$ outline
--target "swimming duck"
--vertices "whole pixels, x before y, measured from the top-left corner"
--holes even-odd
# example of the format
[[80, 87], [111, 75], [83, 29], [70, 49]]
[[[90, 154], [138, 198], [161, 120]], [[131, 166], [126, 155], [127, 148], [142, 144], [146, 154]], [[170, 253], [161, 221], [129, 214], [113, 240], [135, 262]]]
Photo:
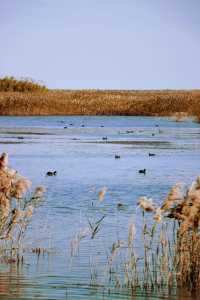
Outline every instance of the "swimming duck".
[[142, 169], [138, 171], [140, 174], [146, 174], [146, 169]]

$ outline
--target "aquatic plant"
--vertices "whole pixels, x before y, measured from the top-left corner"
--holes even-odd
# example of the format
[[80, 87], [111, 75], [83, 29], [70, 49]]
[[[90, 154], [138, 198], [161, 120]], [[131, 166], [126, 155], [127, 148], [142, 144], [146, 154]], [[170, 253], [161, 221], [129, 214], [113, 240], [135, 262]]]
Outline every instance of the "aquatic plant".
[[[183, 287], [192, 290], [196, 290], [200, 285], [200, 234], [199, 230], [200, 222], [200, 175], [191, 186], [187, 187], [180, 183], [175, 184], [171, 189], [161, 205], [156, 205], [152, 199], [143, 196], [139, 198], [137, 205], [141, 210], [142, 226], [137, 228], [133, 218], [127, 226], [127, 239], [113, 241], [111, 246], [107, 253], [107, 266], [109, 282], [111, 282], [118, 288], [125, 288], [133, 290], [140, 288], [147, 290], [174, 287]], [[94, 223], [89, 222], [90, 226], [85, 235], [79, 234], [79, 242], [83, 237], [90, 236], [94, 244], [97, 230], [102, 221], [105, 216]]]
[[47, 90], [47, 88], [45, 86], [38, 83], [29, 78], [27, 78], [17, 79], [11, 76], [12, 77], [8, 77], [0, 78], [0, 92], [42, 92]]
[[175, 116], [177, 120], [183, 117], [192, 116], [196, 116], [198, 121], [200, 114], [200, 90], [194, 90], [187, 91], [182, 90], [177, 91], [165, 90], [140, 91], [134, 90], [130, 91], [100, 90], [48, 90], [44, 92], [37, 89], [33, 91], [28, 91], [20, 92], [18, 88], [17, 91], [1, 89], [0, 94], [0, 115], [106, 115], [151, 116]]
[[98, 193], [98, 198], [101, 203], [103, 200], [104, 200], [106, 192], [107, 192], [107, 187], [103, 187]]
[[8, 156], [6, 153], [2, 153], [0, 157], [0, 255], [1, 259], [4, 257], [10, 256], [13, 258], [18, 257], [23, 249], [22, 244], [23, 239], [28, 225], [31, 219], [35, 209], [39, 203], [42, 197], [45, 190], [44, 187], [37, 187], [33, 193], [29, 193], [27, 198], [27, 193], [31, 186], [31, 182], [26, 178], [19, 174], [16, 170], [9, 168], [8, 163]]

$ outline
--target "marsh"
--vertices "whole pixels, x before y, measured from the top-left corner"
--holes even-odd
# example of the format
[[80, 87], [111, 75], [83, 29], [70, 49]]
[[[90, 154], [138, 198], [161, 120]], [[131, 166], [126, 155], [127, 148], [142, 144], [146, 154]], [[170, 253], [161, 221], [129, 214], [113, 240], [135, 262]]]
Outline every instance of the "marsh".
[[[189, 119], [179, 123], [167, 118], [143, 117], [118, 117], [57, 116], [53, 117], [0, 117], [0, 134], [1, 152], [9, 153], [11, 166], [26, 176], [36, 185], [42, 185], [46, 187], [46, 197], [38, 209], [29, 227], [24, 243], [25, 252], [23, 265], [18, 267], [13, 264], [1, 264], [0, 291], [2, 299], [72, 299], [109, 299], [132, 299], [129, 291], [123, 289], [115, 290], [110, 282], [105, 280], [105, 270], [107, 262], [107, 252], [116, 240], [125, 240], [130, 219], [137, 213], [137, 202], [139, 197], [147, 195], [160, 204], [171, 187], [178, 182], [183, 182], [189, 184], [199, 175], [200, 145], [200, 125]], [[95, 236], [95, 240], [90, 238], [83, 239], [72, 258], [71, 249], [72, 242], [77, 234], [85, 235], [90, 222], [92, 226], [99, 221], [99, 230]], [[181, 291], [173, 290], [171, 296], [164, 290], [166, 299], [180, 299]], [[44, 176], [48, 170], [57, 170], [57, 177]], [[30, 249], [44, 248], [46, 253], [37, 255]], [[141, 176], [137, 171], [144, 168], [148, 170], [146, 176]], [[106, 188], [102, 202], [98, 198], [98, 193]], [[64, 131], [62, 121], [66, 124], [73, 123], [73, 126]], [[135, 220], [136, 229], [141, 227], [141, 218]], [[159, 299], [162, 295], [153, 293], [151, 299]], [[143, 294], [138, 290], [137, 299], [144, 299]], [[114, 158], [116, 153], [120, 153], [121, 158], [116, 162]], [[149, 153], [157, 153], [154, 158], [149, 157]], [[186, 294], [184, 299], [195, 299]], [[119, 203], [123, 203], [123, 209], [119, 209]], [[108, 140], [101, 140], [106, 136]]]

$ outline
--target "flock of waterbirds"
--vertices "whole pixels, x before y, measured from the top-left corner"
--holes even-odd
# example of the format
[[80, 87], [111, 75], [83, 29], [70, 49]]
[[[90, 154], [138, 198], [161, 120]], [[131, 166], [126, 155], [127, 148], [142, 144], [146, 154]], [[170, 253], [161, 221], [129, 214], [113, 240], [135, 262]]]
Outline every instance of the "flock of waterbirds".
[[[51, 171], [47, 171], [46, 173], [46, 176], [55, 176], [57, 175], [57, 171], [55, 170]], [[124, 132], [119, 132], [119, 134], [133, 134], [135, 131], [131, 129], [132, 130], [127, 130]], [[139, 168], [138, 173], [141, 174], [145, 175], [147, 171], [145, 167], [144, 169], [140, 169]], [[64, 126], [63, 128], [66, 129], [70, 128], [75, 126], [74, 123], [69, 123], [69, 124]], [[118, 154], [115, 154], [114, 158], [117, 160], [121, 158], [122, 157]], [[154, 157], [157, 155], [154, 153], [149, 152], [148, 155], [150, 157]], [[102, 139], [103, 141], [107, 141], [108, 139], [108, 137], [107, 136], [103, 136]], [[62, 120], [58, 122], [63, 124], [66, 122], [63, 120]], [[80, 127], [85, 127], [85, 124], [81, 124]], [[105, 125], [100, 125], [100, 128], [103, 128], [104, 126]], [[159, 127], [159, 125], [157, 124], [155, 124], [155, 127]], [[155, 136], [155, 133], [152, 133], [152, 136]], [[159, 130], [159, 133], [161, 133], [161, 130]], [[75, 137], [73, 140], [77, 140]]]

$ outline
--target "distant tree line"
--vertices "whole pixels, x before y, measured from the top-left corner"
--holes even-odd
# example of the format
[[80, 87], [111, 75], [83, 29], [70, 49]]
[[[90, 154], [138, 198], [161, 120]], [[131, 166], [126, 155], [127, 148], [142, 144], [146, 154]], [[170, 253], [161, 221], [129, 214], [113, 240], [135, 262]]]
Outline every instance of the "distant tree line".
[[17, 79], [13, 77], [9, 77], [7, 76], [3, 78], [0, 78], [0, 91], [3, 92], [34, 92], [39, 91], [39, 92], [43, 91], [47, 91], [47, 88], [43, 85], [34, 81], [34, 80], [27, 78]]

